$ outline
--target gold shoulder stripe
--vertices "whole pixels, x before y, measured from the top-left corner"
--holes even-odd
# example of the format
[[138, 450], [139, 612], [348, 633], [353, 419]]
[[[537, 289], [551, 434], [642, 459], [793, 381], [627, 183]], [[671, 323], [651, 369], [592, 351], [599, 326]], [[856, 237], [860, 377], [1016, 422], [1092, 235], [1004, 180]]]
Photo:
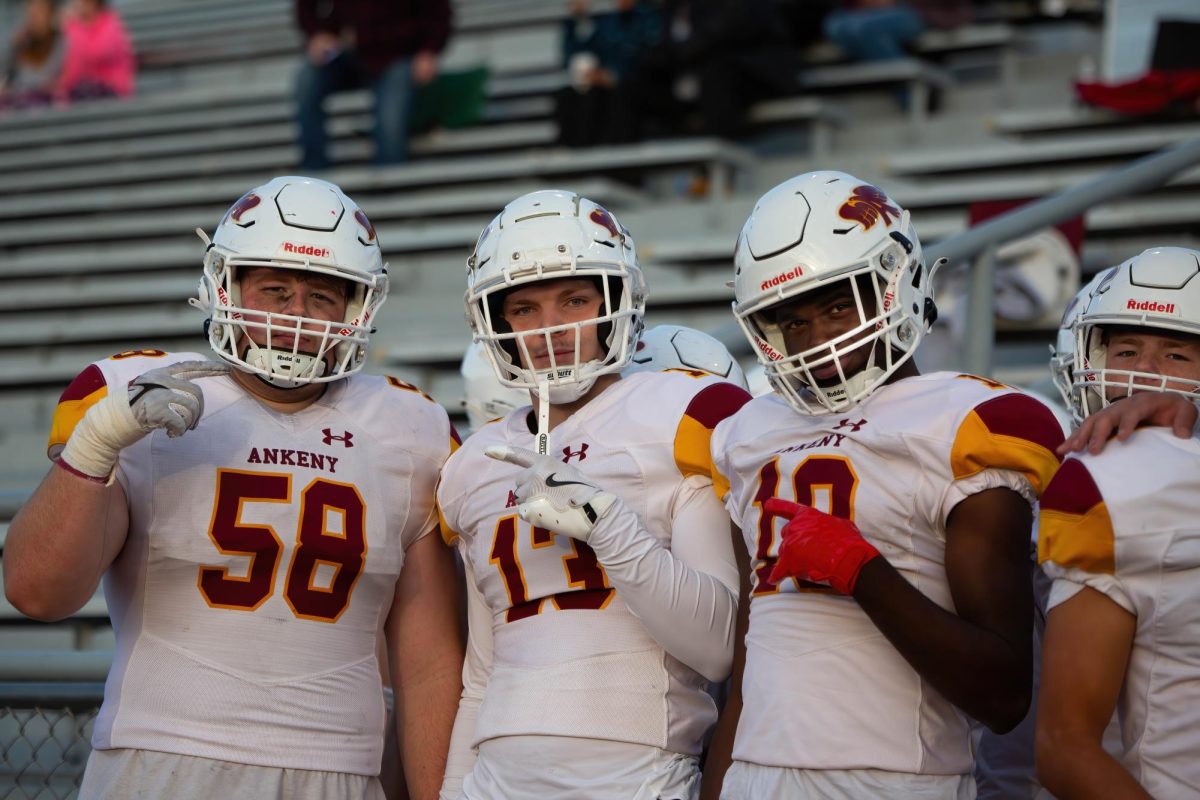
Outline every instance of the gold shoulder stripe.
[[674, 451], [677, 466], [683, 476], [700, 475], [711, 478], [713, 474], [710, 445], [712, 431], [720, 422], [733, 414], [752, 398], [746, 391], [731, 383], [717, 382], [702, 389], [692, 398], [682, 417], [676, 432]]
[[54, 412], [47, 448], [49, 454], [53, 456], [59, 448], [65, 447], [67, 441], [80, 421], [90, 408], [107, 396], [107, 386], [103, 386], [80, 399], [66, 400], [60, 401]]
[[700, 475], [711, 478], [713, 471], [710, 448], [711, 429], [686, 414], [681, 420], [676, 434], [674, 446], [674, 457], [680, 473], [685, 476]]
[[1115, 571], [1114, 534], [1111, 520], [1104, 500], [1091, 474], [1084, 463], [1077, 458], [1068, 458], [1057, 472], [1041, 500], [1039, 514], [1039, 534], [1038, 539], [1039, 563], [1051, 561], [1065, 567], [1077, 567], [1090, 572], [1111, 574]]
[[1093, 573], [1115, 574], [1115, 547], [1112, 523], [1105, 504], [1101, 502], [1081, 515], [1061, 511], [1044, 509], [1039, 512], [1038, 563], [1053, 562], [1063, 567], [1074, 567]]
[[987, 422], [977, 409], [973, 409], [959, 427], [951, 451], [950, 466], [955, 479], [969, 477], [987, 469], [1001, 469], [1018, 471], [1025, 475], [1039, 495], [1044, 492], [1059, 465], [1059, 460], [1052, 447], [1048, 447], [1048, 442], [1026, 436], [1015, 430], [1001, 431]]
[[730, 481], [713, 465], [712, 472], [713, 488], [718, 500], [723, 503], [731, 488]]

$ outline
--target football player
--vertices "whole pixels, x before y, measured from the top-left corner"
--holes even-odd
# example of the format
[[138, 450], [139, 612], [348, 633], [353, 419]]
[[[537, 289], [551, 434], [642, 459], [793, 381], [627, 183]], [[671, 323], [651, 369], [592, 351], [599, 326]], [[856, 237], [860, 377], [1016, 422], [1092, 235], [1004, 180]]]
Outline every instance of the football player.
[[207, 314], [206, 331], [219, 363], [193, 353], [133, 350], [90, 365], [67, 387], [56, 410], [48, 448], [54, 466], [11, 524], [3, 562], [9, 601], [31, 617], [52, 621], [71, 615], [91, 597], [102, 576], [116, 638], [116, 653], [95, 727], [80, 797], [383, 797], [378, 780], [385, 714], [375, 642], [386, 633], [403, 759], [413, 797], [436, 796], [461, 686], [453, 559], [436, 534], [435, 487], [439, 468], [456, 444], [446, 412], [414, 387], [391, 378], [361, 375], [370, 333], [389, 286], [375, 230], [362, 210], [333, 183], [301, 177], [279, 177], [249, 192], [228, 210], [207, 243], [197, 305]]
[[741, 231], [735, 255], [735, 315], [763, 363], [775, 392], [756, 398], [717, 426], [711, 441], [717, 489], [741, 531], [752, 566], [730, 701], [723, 712], [705, 773], [706, 795], [728, 798], [773, 797], [957, 798], [974, 796], [969, 716], [1003, 732], [1021, 721], [1028, 708], [1031, 676], [1030, 507], [1059, 464], [1054, 450], [1064, 437], [1057, 421], [1043, 403], [987, 378], [955, 373], [918, 374], [912, 357], [935, 316], [931, 285], [936, 264], [927, 264], [909, 214], [878, 188], [843, 172], [821, 171], [786, 180], [761, 198]]
[[[1034, 590], [1033, 691], [1030, 711], [1017, 727], [1005, 734], [998, 734], [976, 724], [977, 743], [974, 773], [979, 797], [984, 800], [1012, 800], [1037, 797], [1042, 788], [1036, 779], [1034, 757], [1034, 735], [1036, 723], [1036, 707], [1039, 690], [1039, 665], [1050, 581], [1037, 566], [1037, 512], [1031, 534], [1032, 581]], [[1066, 435], [1082, 421], [1077, 392], [1072, 391], [1075, 346], [1073, 324], [1088, 303], [1095, 288], [1106, 275], [1102, 270], [1080, 289], [1065, 309], [1054, 344], [1050, 346], [1049, 370], [1067, 413], [1056, 413]], [[1106, 732], [1107, 743], [1120, 740], [1114, 721]]]
[[[1044, 571], [1054, 580], [1049, 602], [1037, 734], [1038, 776], [1057, 797], [1192, 797], [1200, 793], [1200, 654], [1196, 644], [1200, 609], [1200, 438], [1179, 438], [1164, 428], [1142, 428], [1097, 454], [1085, 453], [1066, 460], [1042, 499], [1038, 551]], [[1073, 385], [1084, 417], [1131, 394], [1172, 393], [1193, 401], [1200, 392], [1200, 251], [1162, 246], [1148, 250], [1107, 273], [1077, 321]], [[1119, 761], [1101, 748], [1101, 732], [1119, 704], [1124, 754]]]
[[467, 313], [474, 333], [503, 384], [531, 392], [537, 401], [477, 430], [447, 462], [437, 494], [447, 540], [458, 545], [468, 577], [469, 635], [463, 689], [443, 798], [585, 797], [594, 798], [693, 798], [699, 787], [698, 756], [717, 712], [706, 686], [728, 676], [732, 657], [738, 574], [727, 517], [713, 495], [708, 441], [712, 427], [749, 398], [744, 389], [694, 368], [622, 375], [636, 350], [647, 295], [632, 236], [605, 208], [569, 192], [546, 190], [516, 198], [485, 228], [468, 263]]
[[[720, 341], [698, 330], [676, 325], [660, 325], [642, 332], [630, 363], [623, 371], [624, 376], [643, 371], [659, 371], [669, 369], [701, 370], [721, 377], [748, 390], [746, 378], [739, 364]], [[514, 409], [530, 403], [530, 393], [522, 389], [505, 386], [493, 369], [480, 343], [473, 341], [465, 353], [461, 366], [465, 389], [464, 405], [472, 432], [490, 421], [503, 417]]]

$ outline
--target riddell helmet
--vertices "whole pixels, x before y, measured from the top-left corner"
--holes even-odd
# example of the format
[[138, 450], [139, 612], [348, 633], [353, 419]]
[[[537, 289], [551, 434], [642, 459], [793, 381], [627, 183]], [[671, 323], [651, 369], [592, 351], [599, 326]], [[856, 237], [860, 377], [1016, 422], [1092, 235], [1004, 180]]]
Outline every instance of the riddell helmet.
[[[294, 176], [278, 177], [244, 195], [225, 213], [210, 241], [201, 229], [197, 231], [207, 245], [198, 297], [189, 302], [208, 314], [207, 331], [210, 345], [220, 358], [278, 387], [287, 388], [345, 378], [363, 368], [372, 323], [387, 296], [388, 280], [375, 230], [364, 212], [335, 185], [324, 180]], [[242, 267], [267, 267], [293, 269], [344, 279], [349, 285], [344, 319], [331, 322], [311, 318], [250, 310], [242, 306], [239, 280]], [[315, 352], [301, 352], [298, 333], [302, 330], [307, 337], [320, 339]], [[249, 328], [265, 332], [266, 344], [258, 345], [247, 334]], [[291, 345], [272, 346], [278, 336], [292, 339]]]
[[[567, 403], [582, 397], [601, 375], [619, 372], [628, 364], [641, 331], [646, 297], [645, 286], [632, 237], [611, 213], [598, 204], [567, 191], [545, 190], [529, 193], [512, 201], [482, 232], [467, 263], [468, 285], [465, 297], [466, 311], [476, 341], [480, 341], [502, 384], [511, 388], [536, 389], [540, 380], [548, 382], [550, 403]], [[604, 301], [598, 318], [515, 334], [501, 314], [504, 295], [516, 288], [547, 279], [595, 278]], [[573, 329], [577, 334], [574, 360], [558, 363], [551, 352], [551, 367], [538, 371], [522, 368], [520, 355], [527, 339]], [[593, 325], [605, 354], [598, 359], [582, 362], [578, 335]]]
[[[921, 245], [908, 213], [877, 188], [843, 172], [821, 171], [801, 175], [776, 186], [759, 200], [741, 232], [735, 253], [734, 313], [777, 392], [796, 410], [810, 414], [834, 413], [850, 407], [867, 397], [910, 358], [936, 317], [931, 285], [932, 271], [923, 264]], [[799, 353], [787, 353], [782, 331], [774, 320], [774, 308], [811, 291], [845, 280], [850, 282], [861, 322], [843, 335]], [[844, 374], [840, 358], [865, 344], [877, 342], [864, 369], [853, 375]], [[812, 371], [831, 364], [837, 366], [837, 383], [819, 387]]]
[[[1134, 391], [1174, 392], [1195, 401], [1200, 391], [1200, 381], [1149, 373], [1107, 368], [1106, 327], [1121, 326], [1146, 328], [1148, 333], [1161, 332], [1181, 333], [1200, 337], [1200, 251], [1175, 247], [1152, 248], [1108, 271], [1097, 286], [1088, 305], [1075, 322], [1075, 355], [1074, 388], [1079, 400], [1081, 416], [1085, 417], [1109, 404], [1109, 395], [1127, 396]], [[1185, 388], [1168, 387], [1168, 382]]]
[[1052, 379], [1062, 398], [1065, 406], [1070, 411], [1073, 425], [1078, 426], [1083, 418], [1078, 394], [1072, 391], [1073, 373], [1075, 366], [1075, 338], [1074, 323], [1087, 307], [1096, 288], [1113, 268], [1098, 272], [1086, 285], [1081, 288], [1065, 309], [1056, 338], [1056, 343], [1050, 346], [1051, 357], [1049, 363]]
[[743, 388], [748, 389], [745, 375], [739, 364], [719, 340], [701, 331], [679, 325], [659, 325], [645, 331], [639, 339], [630, 364], [623, 372], [627, 375], [642, 371], [659, 371], [669, 369], [684, 369], [704, 371], [725, 379]]
[[514, 409], [530, 403], [529, 391], [509, 387], [501, 384], [481, 343], [475, 342], [468, 347], [460, 367], [465, 387], [464, 405], [471, 430], [476, 430], [488, 422], [506, 415]]

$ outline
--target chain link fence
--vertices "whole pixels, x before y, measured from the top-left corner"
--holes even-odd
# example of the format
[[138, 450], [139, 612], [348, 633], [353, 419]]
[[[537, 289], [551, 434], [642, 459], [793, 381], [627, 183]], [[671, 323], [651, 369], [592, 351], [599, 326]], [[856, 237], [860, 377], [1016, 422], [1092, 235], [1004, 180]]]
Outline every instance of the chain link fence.
[[57, 685], [19, 684], [0, 684], [0, 800], [62, 800], [75, 797], [90, 750], [90, 741], [103, 690], [103, 684], [81, 683]]

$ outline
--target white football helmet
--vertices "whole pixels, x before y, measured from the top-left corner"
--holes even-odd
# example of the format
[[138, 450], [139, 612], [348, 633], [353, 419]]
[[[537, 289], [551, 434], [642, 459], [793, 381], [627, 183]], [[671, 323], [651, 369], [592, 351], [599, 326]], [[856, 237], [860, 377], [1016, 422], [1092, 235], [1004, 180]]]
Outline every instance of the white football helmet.
[[482, 344], [473, 341], [464, 355], [460, 370], [465, 384], [465, 397], [463, 402], [471, 430], [476, 430], [488, 422], [506, 415], [516, 408], [530, 404], [530, 396], [527, 390], [507, 387], [500, 382]]
[[[1200, 393], [1200, 381], [1140, 372], [1107, 368], [1106, 329], [1116, 326], [1146, 328], [1148, 332], [1161, 331], [1200, 336], [1200, 251], [1175, 247], [1159, 247], [1149, 249], [1108, 271], [1096, 287], [1088, 305], [1075, 322], [1075, 364], [1073, 388], [1078, 395], [1081, 416], [1086, 417], [1110, 403], [1110, 395], [1117, 399], [1139, 391], [1174, 392], [1195, 401]], [[1168, 382], [1188, 388], [1168, 387]]]
[[[837, 413], [863, 400], [909, 359], [936, 317], [930, 280], [939, 263], [928, 269], [923, 262], [921, 245], [908, 213], [877, 188], [843, 172], [821, 171], [797, 176], [773, 188], [759, 200], [741, 232], [735, 253], [734, 313], [764, 367], [771, 384], [789, 404], [804, 414]], [[772, 309], [808, 292], [847, 279], [851, 284], [861, 324], [844, 334], [801, 353], [788, 353]], [[866, 342], [882, 342], [884, 347], [874, 347], [866, 367], [852, 376], [843, 373], [841, 358]], [[835, 385], [820, 387], [812, 371], [835, 363], [838, 381]]]
[[642, 371], [659, 371], [669, 369], [681, 369], [698, 370], [711, 373], [743, 388], [749, 389], [743, 370], [724, 345], [717, 339], [696, 329], [675, 325], [658, 325], [645, 331], [640, 337], [629, 365], [624, 371], [625, 376]]
[[[544, 189], [516, 198], [483, 230], [467, 263], [468, 287], [465, 297], [467, 315], [476, 341], [480, 341], [503, 385], [514, 388], [536, 389], [540, 381], [548, 382], [550, 403], [569, 403], [583, 396], [601, 375], [619, 372], [628, 364], [641, 329], [647, 292], [631, 235], [604, 207], [570, 192]], [[538, 281], [575, 277], [595, 277], [604, 299], [601, 313], [596, 319], [515, 334], [501, 315], [503, 297], [512, 289]], [[577, 343], [574, 361], [558, 363], [551, 352], [552, 363], [549, 369], [534, 371], [522, 367], [518, 348], [526, 347], [524, 338], [574, 329], [578, 337], [585, 326], [596, 326], [604, 357], [582, 363]]]
[[1078, 394], [1072, 391], [1075, 351], [1075, 338], [1074, 323], [1087, 307], [1096, 288], [1114, 267], [1096, 273], [1090, 281], [1082, 287], [1068, 304], [1064, 312], [1054, 344], [1049, 346], [1051, 355], [1049, 365], [1053, 382], [1062, 397], [1065, 407], [1070, 411], [1073, 425], [1077, 426], [1083, 420]]
[[[280, 388], [338, 380], [363, 368], [372, 323], [387, 296], [388, 280], [375, 230], [364, 212], [335, 185], [322, 180], [295, 176], [278, 177], [244, 195], [225, 213], [210, 241], [201, 229], [197, 231], [207, 245], [198, 297], [189, 302], [208, 314], [207, 333], [212, 348], [221, 359]], [[245, 309], [242, 305], [238, 271], [246, 266], [296, 269], [346, 280], [349, 290], [344, 319], [336, 322]], [[316, 352], [300, 352], [300, 330], [308, 337], [321, 337]], [[266, 345], [256, 344], [246, 332], [250, 327], [265, 332]], [[292, 345], [271, 346], [276, 337], [291, 338]]]

